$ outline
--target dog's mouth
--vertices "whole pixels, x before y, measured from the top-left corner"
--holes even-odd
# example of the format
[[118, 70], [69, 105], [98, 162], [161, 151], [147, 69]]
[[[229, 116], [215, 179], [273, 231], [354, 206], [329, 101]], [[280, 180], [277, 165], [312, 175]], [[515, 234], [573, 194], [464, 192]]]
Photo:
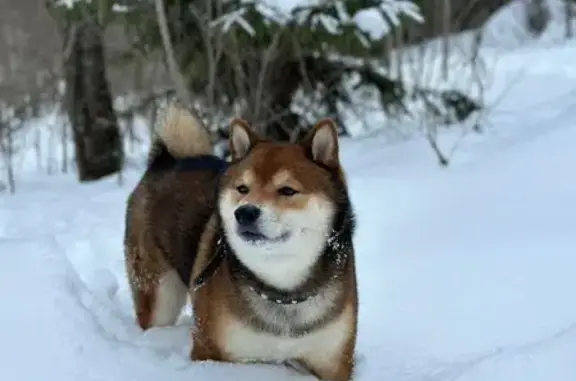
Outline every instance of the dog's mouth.
[[252, 243], [277, 243], [286, 241], [289, 237], [290, 233], [286, 232], [277, 237], [270, 237], [264, 234], [257, 229], [253, 228], [239, 227], [237, 232], [240, 237], [247, 242]]

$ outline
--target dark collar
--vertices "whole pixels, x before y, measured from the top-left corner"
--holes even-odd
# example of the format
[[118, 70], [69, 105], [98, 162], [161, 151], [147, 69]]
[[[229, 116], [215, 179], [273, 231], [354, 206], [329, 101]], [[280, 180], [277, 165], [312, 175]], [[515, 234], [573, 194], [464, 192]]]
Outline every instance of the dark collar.
[[280, 292], [274, 289], [266, 291], [262, 289], [258, 289], [252, 286], [249, 286], [250, 290], [260, 296], [262, 299], [271, 301], [277, 304], [286, 305], [292, 305], [301, 303], [311, 298], [316, 294], [306, 293], [292, 293]]

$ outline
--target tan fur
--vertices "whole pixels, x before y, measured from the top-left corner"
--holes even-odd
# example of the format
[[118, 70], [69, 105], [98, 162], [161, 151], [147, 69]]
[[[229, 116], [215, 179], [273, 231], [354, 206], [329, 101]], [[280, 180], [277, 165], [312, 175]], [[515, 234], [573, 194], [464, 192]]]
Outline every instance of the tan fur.
[[[197, 253], [191, 272], [191, 282], [195, 279], [217, 253], [217, 240], [220, 229], [215, 192], [216, 177], [206, 173], [169, 171], [164, 173], [146, 173], [129, 198], [126, 216], [125, 251], [128, 276], [132, 290], [137, 322], [144, 329], [169, 323], [171, 313], [161, 306], [173, 306], [179, 299], [162, 302], [158, 299], [170, 294], [160, 286], [168, 283], [177, 294], [179, 286], [173, 283], [174, 264], [183, 263], [191, 245], [195, 245]], [[245, 346], [256, 354], [263, 350], [264, 357], [289, 356], [321, 380], [350, 381], [353, 373], [358, 307], [354, 255], [353, 248], [349, 253], [349, 263], [337, 289], [340, 296], [336, 298], [335, 315], [327, 322], [302, 338], [276, 336], [247, 325], [238, 290], [229, 275], [229, 264], [225, 261], [202, 288], [189, 291], [193, 304], [195, 324], [192, 334], [191, 359], [195, 361], [207, 360], [232, 362], [249, 361], [241, 356]], [[267, 142], [261, 142], [244, 120], [234, 120], [230, 127], [246, 130], [246, 135], [236, 135], [236, 141], [231, 137], [231, 151], [233, 158], [241, 158], [252, 147], [249, 156], [230, 168], [220, 180], [221, 190], [233, 190], [241, 183], [248, 183], [255, 191], [245, 198], [252, 201], [272, 203], [277, 210], [303, 210], [314, 197], [335, 200], [338, 196], [326, 171], [322, 170], [307, 157], [303, 145]], [[208, 133], [197, 118], [175, 106], [170, 106], [158, 126], [158, 137], [174, 157], [184, 157], [211, 153], [212, 148]], [[332, 122], [323, 120], [310, 135], [311, 140], [317, 130], [322, 129], [323, 137], [313, 150], [324, 164], [333, 168], [344, 183], [344, 175], [338, 160], [337, 141], [328, 139], [335, 135], [326, 132], [326, 126], [335, 130]], [[303, 193], [291, 198], [278, 198], [276, 191], [281, 186], [289, 186]], [[253, 343], [266, 344], [261, 349]], [[316, 274], [327, 279], [329, 274]], [[237, 201], [245, 197], [237, 194]], [[305, 144], [313, 144], [309, 139]]]
[[156, 131], [158, 138], [164, 142], [171, 154], [178, 158], [194, 155], [208, 154], [212, 153], [213, 147], [210, 136], [197, 115], [173, 103], [164, 108], [160, 108], [157, 117], [157, 126]]
[[[232, 303], [235, 295], [232, 285], [226, 275], [228, 269], [224, 266], [208, 283], [194, 294], [195, 328], [192, 335], [193, 347], [191, 354], [192, 360], [197, 361], [211, 360], [215, 361], [236, 362], [225, 352], [226, 342], [232, 339], [234, 335], [227, 335], [227, 328], [234, 324], [241, 324], [241, 320], [230, 311], [228, 306]], [[347, 295], [342, 302], [346, 307], [340, 317], [345, 323], [345, 333], [347, 338], [339, 348], [334, 348], [330, 342], [321, 342], [318, 350], [303, 351], [301, 356], [293, 359], [302, 363], [308, 371], [321, 380], [332, 381], [350, 381], [354, 370], [354, 352], [356, 343], [358, 303], [355, 278], [355, 274], [352, 270], [346, 278]], [[327, 359], [323, 356], [326, 349], [336, 349], [337, 355]], [[203, 256], [209, 256], [206, 252]]]
[[[311, 196], [334, 197], [327, 174], [306, 159], [302, 146], [268, 142], [261, 143], [254, 147], [251, 155], [239, 164], [230, 168], [221, 181], [223, 188], [234, 188], [242, 184], [250, 186], [253, 191], [247, 196], [237, 195], [237, 201], [271, 202], [279, 209], [303, 209]], [[225, 263], [206, 285], [194, 294], [195, 325], [191, 358], [197, 361], [206, 360], [234, 362], [240, 360], [227, 351], [238, 336], [244, 335], [247, 339], [245, 345], [250, 346], [250, 338], [256, 337], [249, 327], [245, 327], [245, 316], [239, 316], [237, 310], [232, 307], [238, 298], [235, 288], [228, 276], [228, 265]], [[354, 366], [354, 352], [356, 340], [358, 304], [353, 252], [351, 252], [351, 265], [344, 277], [344, 294], [341, 300], [342, 312], [330, 323], [310, 336], [321, 338], [316, 345], [314, 339], [308, 343], [309, 347], [294, 352], [297, 356], [294, 360], [298, 361], [320, 380], [347, 381], [351, 379]], [[282, 186], [288, 186], [304, 191], [301, 195], [286, 199], [279, 199], [274, 191]], [[204, 251], [200, 255], [204, 260], [198, 261], [195, 273], [199, 272], [209, 258], [213, 257], [215, 246], [203, 242]], [[337, 166], [337, 171], [344, 182], [344, 176], [336, 157], [325, 157], [329, 164]], [[208, 242], [215, 234], [215, 226], [209, 226], [204, 236]], [[245, 123], [236, 121], [233, 128], [246, 128]], [[232, 154], [238, 152], [237, 142], [232, 141]], [[332, 338], [341, 334], [342, 340], [331, 342]], [[333, 336], [332, 325], [337, 325], [339, 330]], [[254, 140], [254, 133], [250, 132], [246, 136]], [[284, 339], [278, 339], [280, 347]], [[269, 342], [275, 343], [272, 337]]]

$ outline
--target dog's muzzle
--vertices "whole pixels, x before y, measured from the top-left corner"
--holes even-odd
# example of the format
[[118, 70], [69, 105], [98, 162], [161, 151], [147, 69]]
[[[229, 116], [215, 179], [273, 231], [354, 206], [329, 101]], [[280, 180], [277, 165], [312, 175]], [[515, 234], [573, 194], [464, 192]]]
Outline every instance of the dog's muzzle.
[[249, 242], [258, 242], [267, 241], [280, 242], [286, 240], [290, 234], [287, 233], [283, 234], [279, 237], [275, 238], [270, 238], [262, 232], [259, 226], [259, 222], [262, 212], [260, 208], [254, 205], [248, 204], [239, 207], [235, 210], [234, 214], [237, 224], [237, 232], [240, 237]]
[[253, 205], [248, 204], [239, 207], [235, 210], [234, 214], [237, 224], [237, 230], [239, 235], [244, 239], [248, 241], [259, 241], [267, 239], [267, 238], [260, 230], [258, 226], [258, 221], [261, 215], [261, 209]]

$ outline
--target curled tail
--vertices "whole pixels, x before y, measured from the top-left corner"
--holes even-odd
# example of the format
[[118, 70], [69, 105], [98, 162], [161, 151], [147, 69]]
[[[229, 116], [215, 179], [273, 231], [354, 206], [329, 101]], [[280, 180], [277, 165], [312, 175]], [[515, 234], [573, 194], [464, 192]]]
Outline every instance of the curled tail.
[[213, 153], [213, 145], [211, 141], [210, 135], [207, 129], [198, 117], [183, 107], [174, 102], [159, 110], [154, 128], [155, 137], [152, 143], [148, 158], [148, 167], [169, 166], [176, 162], [177, 159], [203, 155], [209, 155]]

